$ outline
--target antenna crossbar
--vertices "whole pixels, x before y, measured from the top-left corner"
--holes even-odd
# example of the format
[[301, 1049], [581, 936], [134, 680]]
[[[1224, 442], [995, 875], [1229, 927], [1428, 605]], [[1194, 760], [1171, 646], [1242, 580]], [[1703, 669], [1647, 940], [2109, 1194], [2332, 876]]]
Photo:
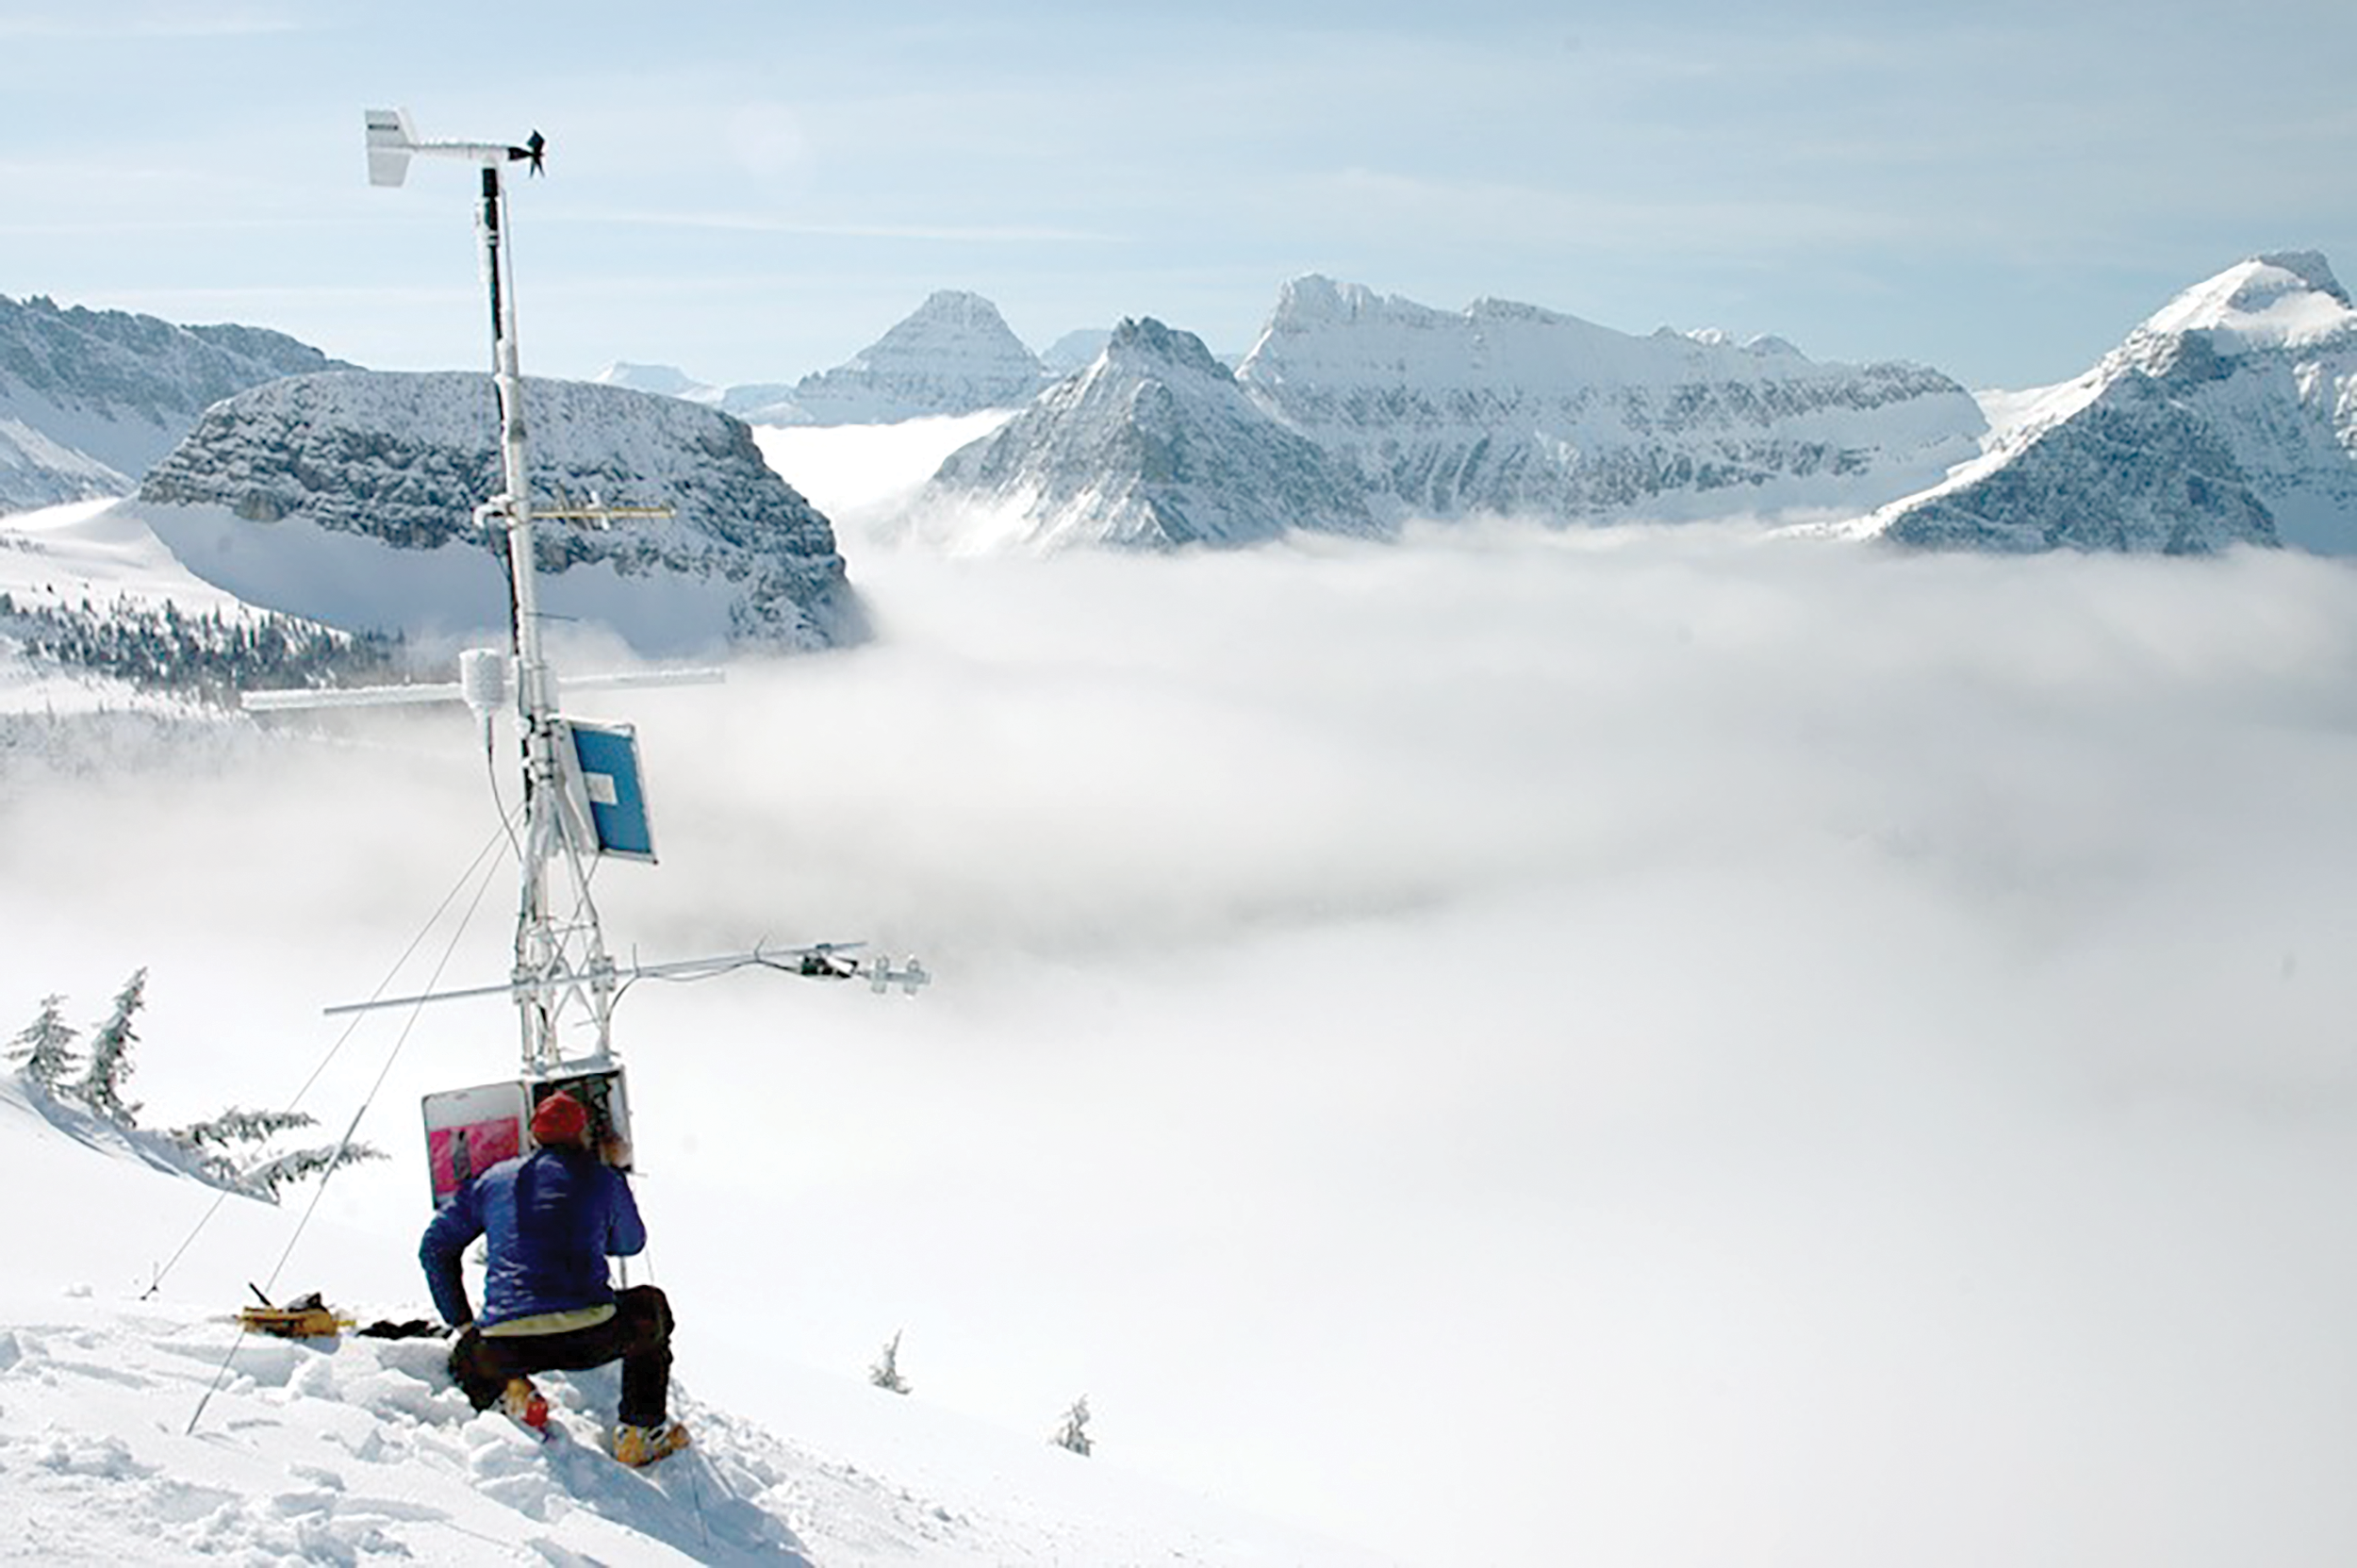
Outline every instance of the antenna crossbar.
[[[644, 979], [701, 980], [749, 967], [766, 967], [807, 978], [841, 980], [865, 979], [878, 991], [898, 986], [912, 994], [930, 981], [930, 974], [914, 959], [897, 967], [889, 958], [858, 959], [865, 942], [824, 943], [781, 949], [762, 947], [734, 953], [618, 967], [609, 963], [602, 976], [569, 976], [577, 983], [589, 983], [600, 977], [614, 984]], [[446, 1001], [503, 997], [518, 1001], [538, 994], [549, 982], [538, 977], [519, 977], [507, 982], [384, 998], [326, 1007], [322, 1014], [333, 1016]]]

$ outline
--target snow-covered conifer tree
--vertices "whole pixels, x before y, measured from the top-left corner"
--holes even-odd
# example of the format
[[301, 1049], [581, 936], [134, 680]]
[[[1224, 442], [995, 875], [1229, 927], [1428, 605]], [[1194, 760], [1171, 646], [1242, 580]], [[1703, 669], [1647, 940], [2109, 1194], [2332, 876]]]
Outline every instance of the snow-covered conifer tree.
[[345, 1165], [387, 1158], [383, 1151], [370, 1145], [354, 1143], [338, 1149], [334, 1146], [322, 1146], [276, 1156], [239, 1173], [239, 1181], [254, 1194], [275, 1200], [283, 1187]]
[[294, 1111], [253, 1111], [234, 1107], [204, 1122], [172, 1130], [166, 1136], [190, 1149], [223, 1148], [239, 1144], [257, 1143], [281, 1131], [316, 1125], [316, 1118], [305, 1113]]
[[56, 1090], [76, 1065], [73, 1044], [78, 1032], [63, 1022], [60, 1014], [62, 996], [54, 993], [44, 998], [36, 1019], [13, 1038], [7, 1059], [20, 1064], [19, 1071], [25, 1081], [45, 1090]]
[[111, 1015], [92, 1036], [87, 1068], [74, 1092], [97, 1113], [126, 1127], [134, 1126], [138, 1104], [124, 1101], [122, 1089], [135, 1068], [129, 1054], [137, 1039], [131, 1019], [142, 1003], [147, 970], [143, 966], [130, 977], [115, 999]]
[[279, 1132], [315, 1125], [315, 1118], [305, 1113], [291, 1111], [251, 1111], [233, 1107], [206, 1121], [169, 1130], [162, 1136], [193, 1156], [207, 1178], [222, 1185], [261, 1196], [275, 1196], [246, 1181], [244, 1167], [252, 1159], [235, 1157], [230, 1151], [241, 1146], [259, 1145]]

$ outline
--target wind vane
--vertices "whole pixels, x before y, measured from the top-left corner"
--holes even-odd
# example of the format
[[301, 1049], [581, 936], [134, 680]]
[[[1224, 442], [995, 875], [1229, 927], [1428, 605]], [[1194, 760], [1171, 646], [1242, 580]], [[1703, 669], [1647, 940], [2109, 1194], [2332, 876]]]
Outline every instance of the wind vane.
[[[533, 176], [543, 173], [546, 142], [536, 130], [521, 144], [420, 140], [404, 111], [371, 109], [365, 115], [369, 177], [375, 186], [401, 186], [413, 157], [452, 157], [480, 167], [479, 233], [489, 299], [503, 489], [474, 511], [478, 524], [503, 536], [510, 597], [511, 647], [465, 652], [457, 684], [245, 694], [250, 711], [464, 700], [489, 733], [493, 713], [511, 702], [520, 731], [525, 817], [513, 969], [508, 982], [329, 1008], [331, 1014], [504, 994], [517, 1002], [520, 1030], [521, 1081], [427, 1097], [426, 1118], [437, 1200], [521, 1139], [528, 1108], [544, 1091], [562, 1085], [581, 1090], [604, 1131], [627, 1137], [627, 1108], [610, 1023], [620, 986], [636, 977], [692, 979], [755, 965], [819, 978], [865, 978], [880, 994], [897, 985], [911, 995], [930, 979], [920, 963], [860, 958], [865, 943], [824, 943], [621, 968], [608, 955], [588, 883], [598, 856], [654, 861], [651, 827], [634, 729], [565, 718], [556, 708], [558, 690], [701, 683], [720, 679], [717, 670], [674, 670], [558, 681], [542, 652], [523, 400], [505, 231], [504, 169], [522, 162]], [[667, 509], [607, 505], [541, 507], [536, 515], [604, 526], [633, 516], [667, 515]], [[569, 1050], [563, 1033], [585, 1027], [586, 1048]]]

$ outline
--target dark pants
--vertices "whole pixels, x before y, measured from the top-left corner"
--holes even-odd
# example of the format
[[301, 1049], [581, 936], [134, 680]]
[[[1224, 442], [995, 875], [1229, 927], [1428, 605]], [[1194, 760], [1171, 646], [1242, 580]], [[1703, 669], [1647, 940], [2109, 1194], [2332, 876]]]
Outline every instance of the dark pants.
[[478, 1411], [497, 1403], [509, 1378], [547, 1370], [584, 1370], [618, 1359], [622, 1362], [618, 1421], [625, 1426], [656, 1427], [665, 1423], [671, 1352], [668, 1345], [674, 1321], [665, 1295], [655, 1286], [642, 1284], [617, 1293], [617, 1312], [605, 1322], [584, 1329], [535, 1335], [484, 1336], [471, 1326], [462, 1332], [450, 1356], [450, 1371]]

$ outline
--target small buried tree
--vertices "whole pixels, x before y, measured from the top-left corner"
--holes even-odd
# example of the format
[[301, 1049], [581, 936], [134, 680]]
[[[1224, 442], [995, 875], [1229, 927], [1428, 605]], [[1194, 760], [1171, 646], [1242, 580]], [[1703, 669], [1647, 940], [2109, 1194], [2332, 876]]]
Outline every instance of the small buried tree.
[[895, 1335], [883, 1345], [879, 1359], [869, 1369], [869, 1381], [875, 1386], [898, 1395], [906, 1395], [912, 1392], [911, 1386], [898, 1370], [897, 1357], [902, 1332], [897, 1329]]
[[1090, 1416], [1087, 1396], [1083, 1394], [1066, 1411], [1059, 1428], [1050, 1437], [1051, 1444], [1084, 1457], [1092, 1454], [1093, 1443], [1086, 1430]]

